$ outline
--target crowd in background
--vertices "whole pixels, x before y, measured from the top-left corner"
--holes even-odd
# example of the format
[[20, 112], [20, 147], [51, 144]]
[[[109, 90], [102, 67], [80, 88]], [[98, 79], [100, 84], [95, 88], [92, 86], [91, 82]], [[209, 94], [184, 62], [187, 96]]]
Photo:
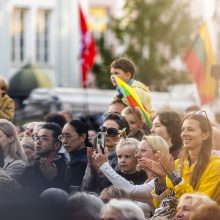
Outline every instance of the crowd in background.
[[[166, 109], [152, 109], [150, 92], [147, 86], [138, 81], [134, 80], [135, 66], [132, 61], [126, 58], [120, 58], [112, 62], [110, 69], [111, 80], [117, 91], [113, 100], [104, 114], [98, 129], [90, 123], [76, 118], [69, 111], [51, 112], [44, 116], [41, 121], [34, 121], [24, 124], [20, 130], [12, 123], [15, 109], [14, 102], [7, 94], [7, 83], [0, 78], [0, 218], [8, 220], [33, 219], [48, 219], [91, 220], [95, 219], [112, 220], [135, 220], [154, 219], [201, 220], [205, 219], [214, 220], [220, 219], [220, 148], [219, 144], [220, 124], [210, 121], [205, 111], [200, 110], [199, 106], [186, 106], [185, 112], [181, 115], [174, 110]], [[128, 101], [118, 86], [115, 76], [119, 77], [135, 91], [144, 107], [151, 116], [152, 125], [147, 124], [144, 116], [138, 107], [131, 107]], [[103, 134], [104, 143], [99, 142], [99, 134]]]

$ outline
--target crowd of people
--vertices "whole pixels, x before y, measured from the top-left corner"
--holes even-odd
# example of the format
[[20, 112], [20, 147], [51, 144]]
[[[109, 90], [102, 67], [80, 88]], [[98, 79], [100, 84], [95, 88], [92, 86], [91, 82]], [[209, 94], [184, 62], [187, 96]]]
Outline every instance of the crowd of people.
[[[23, 130], [18, 130], [13, 121], [15, 106], [13, 101], [7, 94], [7, 86], [6, 81], [0, 78], [0, 219], [9, 220], [32, 219], [44, 220], [48, 219], [59, 220], [142, 220], [146, 219], [189, 220], [220, 220], [220, 151], [218, 139], [220, 132], [220, 126], [215, 122], [210, 121], [205, 111], [199, 109], [186, 106], [186, 111], [181, 115], [173, 110], [167, 109], [154, 109], [151, 104], [151, 98], [149, 88], [141, 82], [134, 80], [135, 70], [135, 65], [130, 59], [123, 57], [113, 61], [110, 67], [110, 77], [113, 84], [116, 88], [116, 94], [104, 115], [98, 131], [67, 111], [49, 113], [43, 117], [41, 121], [32, 121], [23, 125]], [[144, 116], [139, 108], [131, 106], [118, 85], [115, 76], [119, 77], [135, 91], [144, 107], [150, 115], [152, 122], [151, 127], [146, 121]], [[100, 146], [97, 138], [100, 131], [104, 136], [104, 146]]]

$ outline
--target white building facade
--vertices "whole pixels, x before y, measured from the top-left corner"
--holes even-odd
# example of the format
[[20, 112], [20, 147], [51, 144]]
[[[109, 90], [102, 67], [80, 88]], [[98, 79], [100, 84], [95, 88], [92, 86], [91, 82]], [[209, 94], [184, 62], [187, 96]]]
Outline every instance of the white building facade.
[[49, 77], [54, 85], [54, 86], [77, 87], [81, 87], [80, 53], [80, 30], [78, 14], [78, 8], [77, 1], [63, 0], [0, 0], [0, 56], [0, 75], [9, 80], [14, 74], [26, 64], [34, 64], [45, 72]]
[[[72, 87], [81, 87], [80, 51], [80, 32], [78, 10], [78, 3], [80, 3], [84, 10], [86, 16], [90, 14], [90, 20], [88, 19], [89, 26], [95, 32], [107, 32], [106, 26], [109, 21], [109, 15], [114, 16], [118, 16], [122, 13], [122, 6], [125, 0], [83, 0], [79, 1], [75, 0], [0, 0], [0, 75], [9, 80], [16, 72], [26, 64], [30, 63], [37, 66], [46, 72], [55, 86]], [[202, 16], [202, 1], [198, 0], [192, 0], [192, 13], [199, 17]], [[220, 31], [218, 25], [216, 25], [215, 32], [218, 40]], [[214, 0], [216, 10], [219, 6], [220, 0]], [[219, 48], [219, 39], [216, 44], [215, 48]], [[220, 54], [217, 49], [217, 57]], [[216, 62], [220, 62], [218, 58]], [[111, 37], [109, 42], [112, 42]]]

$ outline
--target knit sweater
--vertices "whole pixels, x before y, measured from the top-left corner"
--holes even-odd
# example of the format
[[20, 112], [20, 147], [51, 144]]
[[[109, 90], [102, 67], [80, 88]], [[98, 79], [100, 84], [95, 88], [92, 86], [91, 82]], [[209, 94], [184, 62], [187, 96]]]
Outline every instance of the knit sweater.
[[15, 111], [15, 105], [14, 100], [9, 97], [8, 95], [4, 95], [3, 97], [0, 97], [0, 118], [6, 119], [12, 121], [14, 117]]

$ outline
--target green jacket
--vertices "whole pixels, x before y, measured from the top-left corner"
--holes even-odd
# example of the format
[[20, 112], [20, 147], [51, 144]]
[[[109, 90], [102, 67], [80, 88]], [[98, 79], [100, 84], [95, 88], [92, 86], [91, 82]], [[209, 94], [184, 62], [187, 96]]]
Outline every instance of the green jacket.
[[14, 117], [15, 111], [15, 104], [14, 100], [7, 95], [3, 96], [5, 97], [0, 98], [0, 118], [6, 119], [12, 121]]

